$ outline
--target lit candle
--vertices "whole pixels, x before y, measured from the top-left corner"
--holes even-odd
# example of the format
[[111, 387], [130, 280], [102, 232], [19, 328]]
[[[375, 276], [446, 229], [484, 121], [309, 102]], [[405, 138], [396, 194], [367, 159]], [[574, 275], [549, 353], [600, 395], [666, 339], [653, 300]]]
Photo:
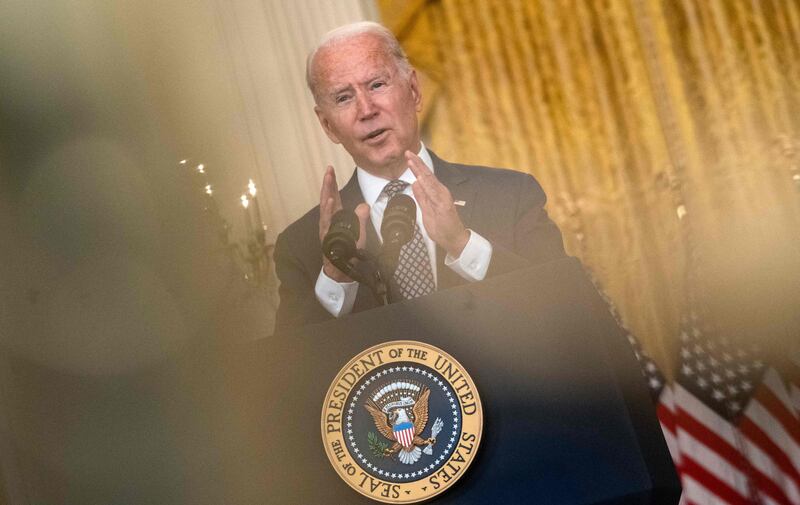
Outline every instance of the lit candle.
[[211, 184], [206, 184], [204, 188], [204, 192], [206, 196], [205, 199], [205, 210], [211, 212], [215, 214], [218, 213], [218, 208], [215, 200], [213, 196], [213, 189]]
[[248, 199], [246, 194], [241, 195], [241, 203], [244, 209], [246, 231], [248, 238], [253, 234], [253, 230], [251, 217], [248, 208], [250, 203]]
[[[191, 177], [194, 185], [196, 185], [200, 187], [204, 186], [208, 183], [204, 164], [200, 163], [190, 168], [191, 172]], [[182, 160], [181, 164], [185, 166], [190, 160]]]
[[254, 182], [250, 178], [248, 185], [248, 189], [254, 209], [256, 221], [256, 225], [259, 231], [263, 230], [264, 226], [260, 210], [260, 206], [257, 199], [257, 190]]

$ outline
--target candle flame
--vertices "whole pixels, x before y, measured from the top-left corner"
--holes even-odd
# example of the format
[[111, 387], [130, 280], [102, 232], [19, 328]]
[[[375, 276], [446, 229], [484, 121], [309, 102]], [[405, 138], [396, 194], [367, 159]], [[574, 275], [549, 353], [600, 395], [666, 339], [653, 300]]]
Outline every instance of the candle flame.
[[211, 184], [207, 184], [205, 187], [205, 193], [209, 195], [210, 197], [213, 193], [213, 192]]
[[204, 164], [201, 164], [197, 165], [197, 171], [202, 174], [205, 174], [204, 167], [205, 169]]
[[244, 208], [247, 209], [249, 205], [249, 201], [246, 194], [242, 194], [240, 200], [241, 198], [241, 203]]
[[252, 179], [249, 179], [248, 186], [248, 190], [251, 196], [254, 197], [256, 196], [257, 190], [255, 185]]

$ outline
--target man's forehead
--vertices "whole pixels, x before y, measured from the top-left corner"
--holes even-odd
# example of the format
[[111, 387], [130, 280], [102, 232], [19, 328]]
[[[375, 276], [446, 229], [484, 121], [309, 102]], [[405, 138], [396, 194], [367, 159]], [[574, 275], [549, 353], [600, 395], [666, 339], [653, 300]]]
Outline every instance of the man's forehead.
[[366, 38], [359, 36], [330, 44], [320, 49], [315, 58], [315, 70], [320, 83], [326, 87], [357, 83], [379, 75], [392, 72], [395, 68], [396, 64], [383, 43], [374, 37]]
[[364, 51], [370, 53], [385, 54], [389, 51], [383, 39], [372, 33], [362, 33], [337, 39], [333, 39], [319, 49], [317, 53], [321, 55], [326, 53], [331, 54], [349, 53], [353, 51]]

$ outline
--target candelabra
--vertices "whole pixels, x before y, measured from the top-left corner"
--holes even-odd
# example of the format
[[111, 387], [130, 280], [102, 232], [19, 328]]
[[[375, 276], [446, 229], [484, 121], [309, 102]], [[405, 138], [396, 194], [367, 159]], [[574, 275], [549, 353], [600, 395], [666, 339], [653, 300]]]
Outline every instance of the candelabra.
[[[205, 164], [199, 164], [194, 169], [194, 178], [204, 189], [204, 211], [207, 217], [207, 221], [215, 231], [222, 249], [227, 256], [235, 275], [244, 280], [249, 289], [245, 290], [247, 297], [258, 295], [266, 301], [274, 310], [277, 306], [277, 282], [272, 267], [273, 263], [272, 256], [275, 247], [268, 235], [269, 229], [263, 221], [255, 183], [250, 179], [246, 193], [241, 195], [240, 200], [244, 215], [244, 238], [238, 241], [231, 240], [232, 227], [222, 215], [217, 204], [212, 186], [207, 179]], [[182, 160], [179, 165], [187, 165], [188, 160]]]
[[275, 282], [272, 270], [272, 254], [274, 250], [274, 244], [267, 242], [267, 230], [265, 225], [256, 229], [244, 239], [244, 243], [246, 252], [243, 256], [244, 260], [249, 267], [244, 275], [245, 279], [255, 285], [268, 287]]

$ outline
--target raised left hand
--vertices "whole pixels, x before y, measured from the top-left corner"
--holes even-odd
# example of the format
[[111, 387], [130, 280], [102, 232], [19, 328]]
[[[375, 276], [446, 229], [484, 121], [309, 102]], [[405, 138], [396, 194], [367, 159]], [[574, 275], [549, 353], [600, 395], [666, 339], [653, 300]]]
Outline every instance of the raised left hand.
[[409, 166], [416, 178], [416, 182], [412, 186], [412, 191], [421, 211], [425, 229], [432, 240], [446, 251], [451, 257], [458, 258], [469, 240], [470, 233], [463, 224], [456, 209], [451, 193], [435, 176], [418, 156], [407, 150], [405, 154]]

